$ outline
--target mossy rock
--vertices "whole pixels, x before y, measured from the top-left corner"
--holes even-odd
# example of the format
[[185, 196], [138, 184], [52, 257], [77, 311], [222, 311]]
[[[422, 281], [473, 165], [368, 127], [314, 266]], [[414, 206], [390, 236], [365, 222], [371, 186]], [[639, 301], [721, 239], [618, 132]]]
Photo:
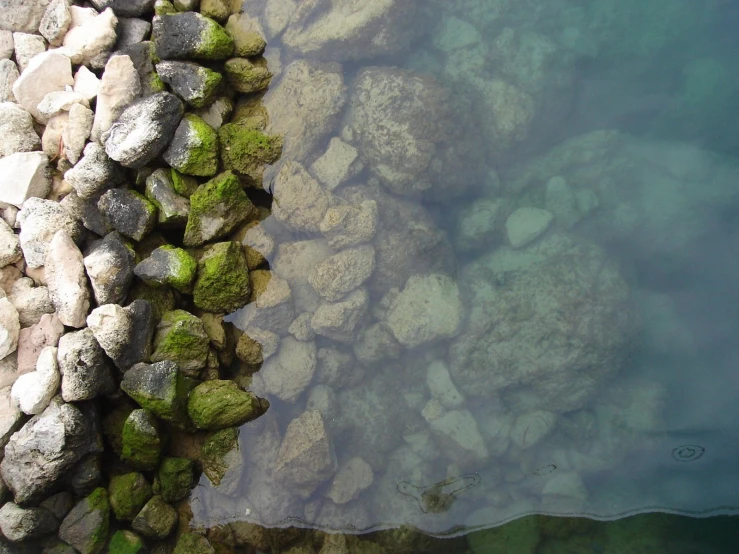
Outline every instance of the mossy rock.
[[261, 343], [248, 335], [248, 333], [244, 333], [239, 336], [235, 349], [236, 356], [250, 367], [260, 367], [264, 360], [263, 353], [263, 347]]
[[162, 450], [162, 442], [159, 432], [159, 424], [152, 412], [144, 409], [138, 409], [131, 412], [124, 425], [122, 436], [122, 448], [121, 459], [137, 469], [144, 470], [152, 470], [157, 466]]
[[232, 451], [238, 451], [239, 445], [239, 433], [237, 428], [228, 428], [217, 432], [208, 439], [203, 446], [201, 462], [203, 471], [214, 486], [218, 486], [228, 470], [230, 466], [226, 458]]
[[200, 186], [190, 197], [190, 212], [183, 240], [184, 246], [200, 246], [206, 242], [226, 236], [251, 215], [253, 208], [253, 204], [246, 195], [240, 182], [236, 175], [230, 171], [226, 171]]
[[108, 548], [108, 554], [141, 554], [147, 550], [141, 538], [133, 532], [126, 530], [118, 530], [112, 535]]
[[97, 554], [103, 551], [104, 546], [108, 540], [109, 530], [109, 518], [110, 506], [106, 489], [99, 487], [94, 490], [86, 497], [78, 502], [67, 515], [62, 522], [59, 529], [59, 538], [73, 547], [82, 554]]
[[170, 169], [170, 174], [174, 189], [178, 194], [188, 199], [189, 199], [194, 192], [198, 189], [199, 184], [196, 178], [190, 175], [183, 174], [174, 169]]
[[188, 401], [188, 415], [197, 428], [208, 430], [217, 430], [239, 426], [262, 415], [269, 405], [266, 401], [256, 397], [253, 393], [241, 390], [233, 381], [223, 380], [211, 380], [200, 384], [191, 391]]
[[172, 3], [168, 0], [156, 0], [154, 7], [154, 11], [155, 15], [160, 15], [176, 14], [177, 11]]
[[193, 462], [187, 458], [165, 457], [159, 466], [154, 484], [154, 492], [162, 496], [163, 499], [168, 502], [176, 502], [186, 497], [189, 493], [193, 485]]
[[174, 310], [164, 314], [158, 324], [154, 341], [154, 351], [150, 359], [154, 362], [169, 360], [176, 363], [180, 370], [190, 373], [196, 372], [205, 367], [208, 354], [209, 339], [199, 318], [183, 310]]
[[167, 538], [175, 529], [178, 519], [177, 511], [170, 505], [160, 495], [155, 495], [149, 500], [136, 517], [132, 523], [132, 528], [139, 533], [151, 539], [160, 540]]
[[153, 19], [152, 32], [152, 40], [155, 44], [158, 57], [164, 60], [190, 58], [196, 59], [213, 60], [225, 59], [231, 56], [234, 50], [234, 42], [231, 36], [214, 20], [195, 12], [188, 11], [184, 13], [170, 14], [157, 16]]
[[108, 488], [110, 505], [117, 520], [122, 521], [132, 521], [146, 503], [152, 497], [152, 486], [146, 479], [143, 474], [136, 472], [127, 473], [127, 474], [112, 476]]
[[137, 279], [129, 294], [128, 298], [130, 302], [137, 299], [147, 300], [151, 304], [155, 321], [159, 321], [165, 313], [173, 310], [176, 305], [176, 299], [174, 291], [167, 287], [155, 287], [138, 280]]
[[265, 164], [273, 164], [279, 159], [282, 153], [283, 141], [281, 137], [267, 135], [261, 131], [252, 127], [246, 123], [238, 122], [223, 125], [218, 131], [221, 160], [224, 168], [233, 171], [257, 181], [261, 178], [261, 172]]
[[242, 57], [248, 57], [261, 55], [266, 47], [266, 42], [261, 28], [257, 20], [250, 17], [243, 13], [238, 13], [230, 16], [224, 28], [231, 34], [234, 39], [235, 47], [235, 55]]
[[189, 203], [187, 199], [181, 196], [175, 191], [171, 176], [171, 171], [164, 169], [158, 169], [146, 178], [145, 185], [145, 192], [146, 196], [157, 209], [158, 217], [158, 224], [163, 227], [176, 228], [181, 228], [185, 226], [187, 221], [189, 210]]
[[137, 265], [134, 270], [135, 275], [155, 287], [168, 285], [184, 293], [191, 292], [197, 269], [197, 261], [189, 252], [171, 245], [165, 245], [154, 250], [149, 257]]
[[127, 403], [117, 406], [103, 418], [102, 427], [104, 436], [114, 453], [120, 457], [122, 450], [122, 436], [125, 423], [130, 414], [135, 408]]
[[209, 247], [199, 261], [197, 277], [193, 289], [193, 302], [199, 308], [213, 313], [231, 312], [241, 307], [247, 303], [250, 292], [249, 274], [243, 250], [238, 242], [225, 242], [215, 244]]
[[205, 16], [209, 17], [219, 22], [225, 21], [231, 13], [230, 4], [228, 0], [200, 0], [200, 13]]
[[181, 535], [173, 551], [173, 554], [215, 554], [216, 551], [207, 539], [203, 536], [199, 534], [189, 532]]
[[241, 93], [248, 94], [258, 92], [267, 89], [272, 79], [272, 75], [267, 66], [267, 61], [262, 57], [258, 57], [253, 59], [241, 58], [234, 58], [227, 60], [224, 66], [228, 83], [235, 90]]
[[218, 153], [218, 137], [216, 131], [201, 118], [194, 114], [188, 113], [182, 118], [168, 147], [162, 155], [164, 160], [174, 169], [184, 174], [196, 176], [207, 177], [215, 175], [218, 169], [219, 158]]
[[143, 408], [148, 410], [160, 418], [181, 427], [187, 427], [189, 423], [187, 418], [186, 409], [187, 397], [190, 391], [194, 386], [194, 382], [182, 373], [176, 363], [170, 360], [166, 360], [152, 364], [139, 363], [133, 366], [125, 373], [120, 385], [122, 390]]

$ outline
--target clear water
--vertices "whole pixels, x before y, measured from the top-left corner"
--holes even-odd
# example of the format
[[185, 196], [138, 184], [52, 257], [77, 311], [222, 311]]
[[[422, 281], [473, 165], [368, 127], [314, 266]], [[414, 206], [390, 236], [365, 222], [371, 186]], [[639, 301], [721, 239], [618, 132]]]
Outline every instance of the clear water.
[[[313, 148], [290, 148], [279, 164], [294, 160], [309, 168], [336, 136], [357, 146], [365, 168], [333, 192], [343, 203], [376, 198], [380, 213], [374, 275], [365, 283], [370, 305], [348, 340], [338, 342], [319, 336], [306, 342], [347, 353], [351, 362], [342, 378], [330, 380], [319, 370], [291, 397], [257, 372], [251, 388], [272, 402], [266, 416], [241, 428], [242, 477], [228, 490], [211, 485], [204, 475], [191, 500], [195, 524], [209, 526], [243, 520], [270, 527], [310, 527], [352, 534], [409, 525], [442, 538], [484, 529], [538, 537], [535, 543], [496, 550], [502, 535], [472, 535], [468, 542], [475, 552], [735, 552], [738, 543], [732, 514], [739, 512], [739, 288], [739, 65], [739, 2], [728, 0], [426, 0], [406, 25], [411, 41], [398, 51], [344, 60], [341, 67], [348, 98], [332, 128], [323, 129]], [[430, 139], [436, 149], [422, 172], [415, 158], [389, 160], [390, 170], [370, 150], [372, 131], [356, 127], [359, 120], [375, 127], [375, 111], [365, 118], [353, 115], [355, 88], [371, 66], [415, 72], [449, 93], [442, 102], [433, 94], [405, 100], [421, 102], [415, 122], [391, 113], [413, 136]], [[327, 498], [334, 472], [298, 495], [275, 468], [289, 422], [317, 407], [340, 469], [357, 455], [371, 467], [372, 480], [355, 499], [340, 505]], [[408, 276], [446, 273], [458, 288], [462, 304], [461, 321], [449, 335], [394, 348], [358, 331], [384, 325], [399, 310], [393, 287], [403, 290]], [[522, 207], [549, 211], [554, 218], [540, 235], [517, 249], [509, 245], [510, 215]], [[300, 52], [277, 36], [268, 43], [269, 66], [284, 74], [291, 60], [347, 58], [341, 51]], [[532, 513], [610, 521], [561, 535], [525, 529]], [[276, 273], [288, 280], [299, 313], [317, 309], [304, 275], [293, 275], [275, 253], [268, 261]], [[272, 216], [262, 226], [277, 239], [276, 252], [294, 242], [322, 238], [320, 233], [290, 228]], [[331, 9], [351, 10], [362, 2], [327, 0], [305, 3], [316, 21]], [[247, 11], [265, 20], [265, 10], [288, 9], [289, 1], [247, 2]], [[456, 110], [444, 116], [448, 137], [439, 136], [433, 103]], [[382, 351], [357, 362], [359, 342]], [[456, 318], [452, 308], [431, 310], [432, 318]], [[299, 263], [309, 271], [325, 244]], [[441, 378], [447, 369], [458, 395]], [[287, 363], [285, 380], [299, 381]], [[280, 164], [264, 177], [274, 183]], [[464, 540], [445, 551], [464, 551]], [[392, 196], [403, 188], [417, 193]]]

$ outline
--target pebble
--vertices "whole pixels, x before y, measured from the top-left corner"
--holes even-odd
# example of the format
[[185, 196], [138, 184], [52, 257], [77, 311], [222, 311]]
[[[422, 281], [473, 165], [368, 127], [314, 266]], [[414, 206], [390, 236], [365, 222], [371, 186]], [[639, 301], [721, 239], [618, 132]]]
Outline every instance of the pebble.
[[6, 59], [2, 59], [0, 62], [0, 102], [17, 102], [16, 98], [13, 92], [13, 86], [19, 77], [19, 73], [16, 65], [12, 60]]
[[68, 122], [62, 134], [62, 141], [64, 149], [64, 157], [72, 164], [77, 164], [82, 154], [87, 140], [90, 136], [94, 118], [94, 112], [83, 104], [77, 103], [70, 108]]
[[97, 305], [123, 303], [128, 292], [133, 276], [133, 270], [135, 262], [135, 254], [129, 243], [117, 232], [112, 232], [93, 244], [86, 253], [84, 260], [85, 269], [90, 280]]
[[42, 37], [34, 34], [21, 33], [15, 32], [13, 37], [15, 48], [15, 56], [16, 62], [21, 73], [27, 68], [31, 59], [37, 55], [46, 51], [46, 43]]
[[117, 18], [112, 9], [107, 9], [94, 17], [86, 17], [80, 24], [76, 25], [74, 9], [72, 13], [73, 18], [72, 25], [64, 37], [63, 44], [59, 51], [68, 57], [76, 65], [85, 65], [95, 68], [104, 66], [103, 55], [112, 50], [117, 40], [116, 28], [117, 24]]
[[99, 396], [111, 393], [117, 388], [112, 377], [111, 366], [102, 348], [98, 343], [91, 329], [87, 328], [79, 331], [68, 333], [61, 337], [58, 348], [58, 364], [62, 376], [61, 383], [61, 393], [65, 402], [75, 402], [93, 399]]
[[8, 298], [18, 311], [22, 328], [28, 327], [37, 324], [45, 314], [49, 314], [53, 313], [54, 309], [49, 296], [48, 288], [44, 286], [36, 286], [31, 278], [26, 277], [18, 280], [13, 285]]
[[86, 66], [81, 66], [74, 76], [74, 82], [73, 91], [81, 93], [89, 102], [97, 96], [100, 85], [100, 79], [91, 71]]
[[51, 0], [39, 25], [39, 33], [49, 42], [50, 46], [60, 46], [68, 29], [72, 22], [71, 12], [68, 5], [67, 0]]
[[64, 333], [64, 326], [55, 313], [42, 315], [38, 323], [30, 327], [22, 328], [19, 337], [19, 344], [17, 352], [17, 374], [20, 375], [27, 373], [35, 369], [41, 352], [48, 346], [57, 347], [59, 340]]
[[0, 267], [4, 267], [10, 264], [17, 262], [22, 259], [22, 252], [20, 248], [20, 243], [18, 237], [4, 220], [0, 220]]
[[108, 157], [103, 146], [95, 142], [90, 142], [84, 148], [84, 155], [73, 168], [69, 169], [64, 175], [64, 179], [73, 187], [79, 197], [83, 199], [88, 199], [122, 183], [123, 179], [123, 174], [114, 162]]

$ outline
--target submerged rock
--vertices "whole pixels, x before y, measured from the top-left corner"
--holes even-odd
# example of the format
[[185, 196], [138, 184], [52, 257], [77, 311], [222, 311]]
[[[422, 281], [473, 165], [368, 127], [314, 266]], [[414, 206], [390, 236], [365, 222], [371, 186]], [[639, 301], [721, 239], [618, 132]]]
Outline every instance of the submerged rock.
[[363, 245], [355, 248], [348, 248], [318, 263], [313, 269], [309, 276], [309, 282], [316, 292], [329, 301], [334, 302], [339, 300], [347, 293], [358, 287], [370, 277], [375, 267], [375, 251], [371, 245]]
[[238, 56], [245, 57], [250, 57], [262, 54], [266, 46], [263, 30], [257, 20], [244, 13], [234, 13], [228, 17], [228, 20], [225, 26], [226, 31], [233, 37], [234, 41], [235, 49], [234, 53]]
[[546, 231], [553, 219], [553, 215], [551, 212], [537, 208], [529, 207], [523, 207], [513, 212], [508, 218], [505, 225], [508, 238], [510, 245], [514, 248], [522, 247], [536, 239]]
[[218, 380], [204, 381], [190, 392], [188, 403], [188, 415], [198, 429], [216, 430], [239, 426], [262, 415], [269, 405], [266, 401], [260, 399], [250, 392], [243, 391], [232, 381]]
[[260, 371], [255, 375], [252, 388], [260, 394], [277, 396], [282, 401], [291, 403], [296, 401], [309, 385], [313, 377], [316, 366], [316, 346], [314, 341], [305, 342], [299, 341], [291, 337], [284, 337], [281, 341], [277, 353], [268, 359]]
[[372, 485], [373, 479], [373, 473], [372, 469], [365, 461], [358, 457], [353, 457], [340, 467], [333, 479], [331, 486], [326, 496], [336, 504], [341, 505], [350, 502], [358, 497], [362, 492]]
[[319, 232], [320, 225], [329, 207], [335, 202], [331, 194], [324, 190], [318, 182], [297, 162], [289, 161], [283, 164], [275, 179], [273, 214], [276, 219], [289, 229], [293, 231], [315, 233]]
[[203, 445], [201, 463], [205, 474], [213, 486], [225, 494], [231, 494], [237, 491], [243, 474], [244, 464], [244, 455], [239, 448], [239, 430], [233, 427], [224, 429], [213, 434]]

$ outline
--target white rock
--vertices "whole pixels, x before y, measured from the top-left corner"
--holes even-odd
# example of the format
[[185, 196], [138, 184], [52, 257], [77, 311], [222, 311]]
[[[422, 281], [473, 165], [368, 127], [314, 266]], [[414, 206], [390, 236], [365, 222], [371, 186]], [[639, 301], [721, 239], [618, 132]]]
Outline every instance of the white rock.
[[30, 61], [27, 67], [13, 85], [13, 92], [18, 103], [36, 118], [40, 117], [36, 107], [50, 91], [63, 91], [66, 87], [75, 84], [72, 76], [70, 59], [56, 51], [47, 51], [36, 56]]
[[25, 201], [31, 197], [45, 198], [51, 188], [51, 182], [48, 165], [48, 157], [42, 152], [19, 152], [0, 159], [0, 201], [19, 207], [23, 207]]
[[12, 263], [14, 263], [22, 259], [22, 254], [18, 237], [4, 220], [0, 220], [0, 267], [4, 267]]
[[457, 231], [455, 235], [457, 249], [467, 252], [484, 249], [497, 238], [496, 228], [502, 203], [498, 200], [485, 199], [484, 198], [475, 201], [460, 213], [457, 225]]
[[557, 424], [557, 415], [551, 412], [540, 410], [521, 415], [516, 419], [510, 432], [510, 438], [520, 449], [527, 449], [535, 445], [553, 433]]
[[13, 91], [13, 86], [19, 77], [19, 73], [16, 65], [12, 60], [4, 59], [0, 61], [0, 102], [17, 102]]
[[62, 139], [64, 150], [64, 156], [71, 164], [76, 164], [79, 160], [86, 142], [90, 135], [95, 114], [91, 109], [82, 104], [73, 104], [69, 111], [69, 119], [66, 127], [62, 135]]
[[372, 200], [362, 201], [359, 206], [341, 205], [329, 208], [320, 224], [320, 230], [328, 240], [330, 246], [336, 250], [371, 241], [377, 231], [378, 211], [376, 202]]
[[373, 247], [369, 245], [364, 245], [343, 250], [317, 264], [309, 276], [309, 281], [314, 290], [328, 301], [333, 302], [340, 300], [343, 296], [361, 285], [371, 276], [375, 266], [375, 252]]
[[58, 158], [62, 155], [62, 147], [61, 143], [63, 131], [65, 130], [69, 119], [68, 113], [62, 112], [47, 121], [42, 138], [42, 150], [48, 157], [51, 160]]
[[46, 259], [47, 249], [55, 233], [60, 229], [64, 229], [75, 239], [79, 238], [80, 230], [78, 222], [70, 216], [64, 208], [56, 202], [37, 198], [31, 198], [24, 203], [23, 208], [18, 215], [18, 220], [21, 226], [20, 243], [28, 266], [35, 269], [44, 265]]
[[0, 135], [3, 139], [0, 142], [0, 157], [7, 156], [19, 152], [29, 152], [37, 150], [40, 146], [39, 138], [33, 126], [33, 119], [29, 113], [16, 104], [11, 102], [0, 103]]
[[20, 323], [18, 313], [16, 309], [10, 301], [6, 298], [0, 298], [0, 359], [4, 358], [13, 352], [17, 349], [20, 330]]
[[461, 408], [465, 402], [464, 396], [458, 391], [452, 380], [448, 369], [444, 363], [437, 360], [430, 364], [427, 370], [427, 377], [426, 382], [432, 396], [438, 400], [445, 407], [449, 409]]
[[488, 451], [478, 428], [476, 420], [468, 410], [454, 410], [429, 420], [430, 429], [441, 449], [454, 461], [463, 467], [473, 466], [485, 460], [488, 456]]
[[350, 293], [339, 302], [322, 304], [316, 311], [311, 320], [311, 326], [315, 333], [339, 342], [352, 343], [355, 337], [359, 324], [367, 310], [369, 297], [365, 289], [361, 288]]
[[62, 229], [56, 232], [47, 252], [45, 270], [50, 296], [59, 318], [65, 325], [80, 328], [86, 326], [86, 318], [90, 305], [90, 295], [86, 277], [82, 254], [66, 231]]
[[5, 446], [11, 436], [17, 429], [21, 423], [23, 415], [11, 397], [11, 386], [0, 389], [0, 446]]
[[55, 116], [63, 112], [68, 112], [74, 104], [81, 104], [89, 108], [89, 102], [82, 94], [69, 90], [63, 91], [54, 91], [47, 94], [39, 104], [37, 108], [40, 116], [39, 123], [45, 123]]
[[93, 141], [101, 142], [101, 135], [109, 129], [122, 113], [124, 109], [140, 96], [142, 91], [139, 74], [130, 57], [126, 55], [114, 55], [109, 60], [105, 67], [97, 94], [97, 100], [91, 137]]
[[266, 361], [260, 371], [254, 375], [252, 390], [259, 395], [273, 395], [285, 402], [294, 403], [302, 393], [309, 386], [316, 368], [316, 347], [314, 342], [301, 342], [290, 336], [282, 338], [277, 354]]
[[46, 51], [46, 43], [42, 37], [34, 34], [20, 33], [14, 33], [13, 37], [15, 48], [15, 58], [21, 73], [27, 68], [31, 59], [37, 55]]
[[81, 94], [90, 101], [97, 96], [100, 84], [100, 81], [96, 75], [85, 66], [81, 66], [74, 76], [74, 81], [73, 90]]
[[458, 334], [462, 320], [463, 310], [457, 285], [450, 277], [439, 273], [426, 276], [414, 275], [408, 279], [404, 288], [392, 302], [387, 314], [387, 325], [400, 344], [412, 348], [439, 338], [450, 338]]
[[69, 0], [51, 0], [47, 7], [39, 26], [39, 33], [48, 41], [51, 46], [60, 46], [67, 31], [72, 22], [71, 13], [67, 1]]
[[[71, 26], [64, 38], [62, 47], [59, 51], [68, 56], [74, 64], [97, 65], [97, 58], [112, 50], [117, 40], [116, 28], [118, 21], [112, 9], [108, 8], [97, 16], [80, 18], [76, 21], [76, 10], [72, 10], [73, 21]], [[81, 21], [79, 25], [76, 24]]]
[[13, 33], [8, 30], [0, 30], [0, 59], [4, 60], [11, 58], [14, 52]]
[[314, 176], [331, 191], [355, 177], [364, 168], [360, 160], [359, 162], [357, 149], [334, 136], [331, 140], [325, 153], [312, 164], [310, 169]]
[[24, 413], [31, 415], [39, 414], [45, 409], [59, 388], [61, 378], [57, 362], [57, 347], [48, 346], [42, 349], [37, 362], [36, 371], [21, 375], [12, 386], [11, 395], [13, 399]]
[[0, 7], [2, 11], [2, 18], [0, 21], [0, 29], [32, 33], [36, 32], [50, 0], [1, 0]]
[[531, 207], [518, 208], [508, 218], [505, 225], [508, 238], [510, 243], [513, 248], [519, 248], [533, 241], [546, 231], [553, 219], [553, 214], [549, 211]]
[[24, 277], [16, 281], [13, 285], [9, 294], [8, 298], [18, 311], [21, 325], [24, 328], [37, 324], [45, 314], [49, 314], [53, 313], [54, 309], [50, 299], [47, 286], [35, 286], [32, 279]]
[[345, 464], [340, 466], [333, 480], [330, 488], [326, 495], [329, 498], [336, 504], [345, 504], [357, 498], [362, 491], [370, 487], [373, 481], [373, 472], [371, 467], [365, 461], [358, 457], [353, 457]]

